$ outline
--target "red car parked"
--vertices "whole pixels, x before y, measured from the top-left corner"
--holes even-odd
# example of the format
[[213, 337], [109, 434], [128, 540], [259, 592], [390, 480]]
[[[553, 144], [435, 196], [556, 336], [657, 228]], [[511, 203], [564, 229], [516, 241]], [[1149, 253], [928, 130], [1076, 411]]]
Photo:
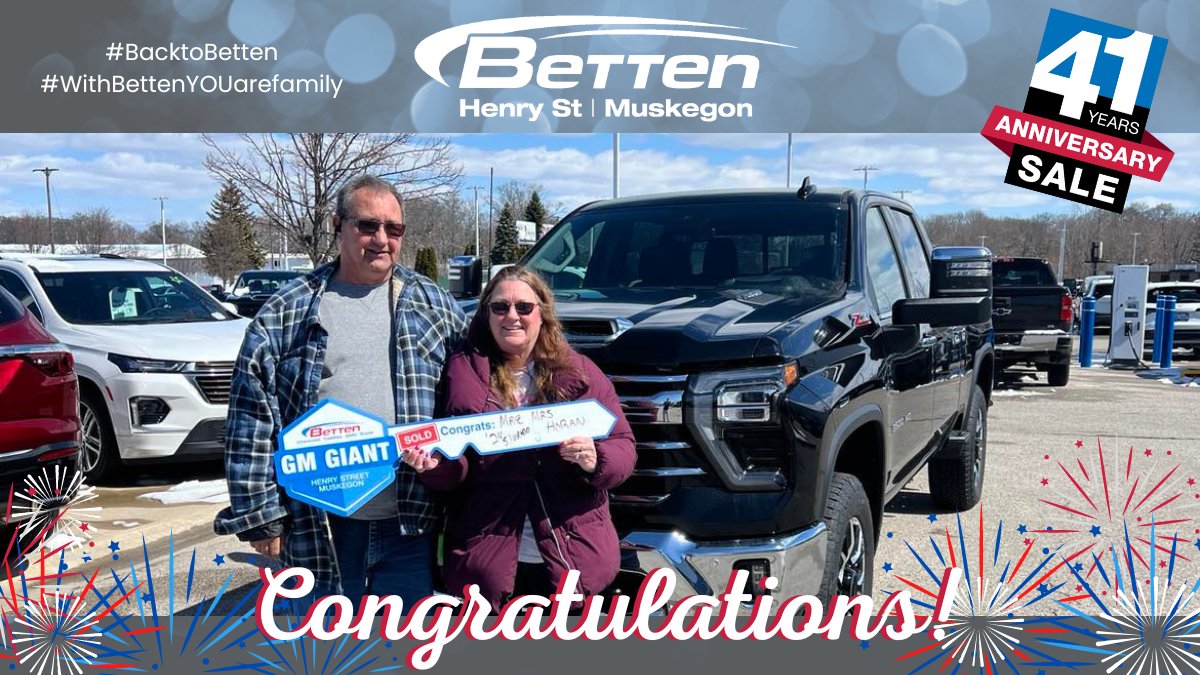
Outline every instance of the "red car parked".
[[[77, 468], [79, 449], [78, 385], [71, 353], [51, 336], [24, 306], [6, 291], [0, 288], [0, 513], [4, 514], [4, 531], [0, 533], [0, 557], [9, 545], [12, 528], [20, 525], [19, 520], [31, 517], [29, 502], [10, 498], [15, 490], [28, 491], [25, 479], [30, 474], [40, 476], [47, 467], [53, 482], [55, 464], [64, 467], [64, 476], [70, 476]], [[66, 504], [72, 495], [55, 495], [45, 507], [56, 516], [57, 506]], [[42, 522], [53, 520], [53, 515]]]

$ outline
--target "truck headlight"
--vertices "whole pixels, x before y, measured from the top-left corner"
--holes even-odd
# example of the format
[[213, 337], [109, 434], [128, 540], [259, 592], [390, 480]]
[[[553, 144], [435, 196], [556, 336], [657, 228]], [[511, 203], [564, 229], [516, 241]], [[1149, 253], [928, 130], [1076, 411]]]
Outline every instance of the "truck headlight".
[[[715, 414], [717, 421], [728, 423], [768, 423], [777, 421], [777, 396], [795, 382], [798, 376], [798, 370], [794, 363], [779, 368], [757, 369], [743, 373], [727, 373], [730, 379], [717, 386], [714, 393]], [[741, 381], [733, 380], [739, 376], [746, 378]]]
[[191, 364], [187, 362], [134, 357], [110, 353], [107, 358], [123, 372], [128, 373], [176, 373], [185, 371]]

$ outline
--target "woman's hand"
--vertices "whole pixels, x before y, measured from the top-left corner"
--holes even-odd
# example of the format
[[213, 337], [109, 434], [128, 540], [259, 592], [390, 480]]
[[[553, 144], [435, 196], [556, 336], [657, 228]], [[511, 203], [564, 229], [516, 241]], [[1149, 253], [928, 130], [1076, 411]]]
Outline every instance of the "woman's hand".
[[579, 465], [586, 473], [592, 473], [596, 470], [597, 454], [594, 442], [591, 438], [579, 436], [571, 438], [560, 443], [559, 449], [560, 457], [565, 461]]
[[402, 450], [402, 458], [405, 463], [411, 467], [418, 473], [422, 473], [428, 470], [436, 468], [440, 462], [438, 458], [431, 455], [428, 451], [419, 448]]

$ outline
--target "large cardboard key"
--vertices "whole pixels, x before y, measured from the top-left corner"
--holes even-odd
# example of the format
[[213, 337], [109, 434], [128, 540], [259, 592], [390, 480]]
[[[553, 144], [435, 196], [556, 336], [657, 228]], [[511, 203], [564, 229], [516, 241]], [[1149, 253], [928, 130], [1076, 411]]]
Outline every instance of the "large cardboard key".
[[584, 436], [596, 439], [608, 436], [617, 419], [608, 409], [593, 399], [500, 411], [389, 427], [384, 420], [335, 399], [325, 399], [280, 432], [274, 460], [277, 482], [292, 498], [346, 518], [393, 483], [402, 450], [426, 448], [451, 460], [461, 457], [469, 447], [488, 455], [554, 445], [573, 437]]

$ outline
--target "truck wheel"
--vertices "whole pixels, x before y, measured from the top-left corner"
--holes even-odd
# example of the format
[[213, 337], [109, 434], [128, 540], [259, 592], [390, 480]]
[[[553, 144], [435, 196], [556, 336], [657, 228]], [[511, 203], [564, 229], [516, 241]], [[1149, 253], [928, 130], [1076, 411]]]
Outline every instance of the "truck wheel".
[[83, 391], [80, 397], [81, 450], [79, 468], [89, 483], [95, 483], [109, 476], [121, 463], [115, 437], [105, 404], [96, 394], [90, 391]]
[[1048, 370], [1048, 375], [1047, 377], [1049, 386], [1058, 387], [1067, 386], [1070, 376], [1070, 363], [1057, 365], [1051, 365]]
[[866, 493], [859, 479], [851, 474], [834, 473], [823, 518], [829, 532], [825, 565], [820, 592], [821, 598], [825, 601], [836, 595], [871, 595], [875, 539], [872, 513]]
[[987, 402], [981, 388], [976, 384], [973, 389], [963, 429], [966, 439], [958, 456], [931, 460], [928, 465], [929, 473], [930, 495], [935, 506], [941, 509], [965, 511], [976, 505], [981, 498], [986, 462], [987, 420]]

